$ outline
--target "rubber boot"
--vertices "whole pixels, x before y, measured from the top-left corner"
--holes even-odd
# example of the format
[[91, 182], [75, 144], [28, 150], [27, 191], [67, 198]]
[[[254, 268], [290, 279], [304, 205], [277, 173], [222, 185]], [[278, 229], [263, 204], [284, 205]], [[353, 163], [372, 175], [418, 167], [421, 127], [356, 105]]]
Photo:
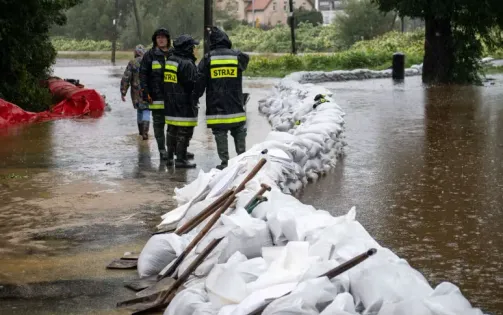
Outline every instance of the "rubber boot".
[[187, 148], [188, 146], [187, 141], [181, 141], [179, 140], [176, 146], [176, 155], [175, 168], [195, 168], [196, 164], [195, 163], [191, 163], [188, 161], [187, 154]]
[[195, 156], [194, 153], [192, 153], [188, 151], [187, 152], [187, 159], [190, 159], [188, 160], [193, 159], [194, 159]]
[[168, 160], [168, 153], [165, 151], [163, 150], [159, 152], [160, 154], [160, 159], [163, 160]]
[[139, 134], [141, 137], [142, 134], [142, 130], [143, 132], [142, 127], [142, 123], [137, 123], [138, 127]]
[[222, 161], [221, 164], [216, 166], [216, 169], [221, 170], [225, 169], [228, 165], [228, 162], [226, 161]]
[[174, 156], [176, 148], [176, 138], [173, 136], [168, 132], [166, 140], [167, 150], [167, 160], [166, 165], [169, 166], [173, 166], [174, 164]]
[[142, 134], [143, 140], [148, 140], [148, 135], [150, 123], [149, 121], [143, 121], [142, 124], [142, 129], [143, 133]]

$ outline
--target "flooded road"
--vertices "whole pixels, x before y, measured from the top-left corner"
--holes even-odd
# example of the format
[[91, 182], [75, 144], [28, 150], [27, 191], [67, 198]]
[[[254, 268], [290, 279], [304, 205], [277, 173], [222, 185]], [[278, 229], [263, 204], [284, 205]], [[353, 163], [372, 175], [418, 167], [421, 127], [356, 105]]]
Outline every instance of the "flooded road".
[[[129, 314], [115, 309], [115, 304], [120, 300], [132, 297], [132, 293], [123, 287], [123, 280], [136, 277], [134, 271], [109, 271], [104, 266], [127, 251], [139, 251], [150, 237], [150, 233], [160, 221], [160, 215], [174, 208], [173, 189], [195, 179], [200, 169], [207, 171], [219, 163], [213, 136], [204, 123], [204, 97], [201, 98], [200, 123], [190, 144], [190, 150], [196, 153], [195, 162], [199, 165], [197, 170], [173, 170], [160, 161], [151, 127], [148, 141], [143, 141], [137, 134], [136, 113], [129, 100], [125, 104], [120, 100], [119, 83], [125, 64], [110, 67], [107, 61], [59, 59], [53, 72], [58, 77], [79, 79], [81, 83], [104, 94], [112, 110], [97, 119], [70, 119], [30, 125], [0, 131], [0, 269], [0, 314]], [[247, 141], [248, 148], [265, 138], [270, 129], [267, 120], [259, 115], [257, 102], [268, 93], [275, 79], [245, 80], [245, 91], [251, 93], [251, 99], [247, 106], [249, 135]], [[235, 156], [233, 141], [229, 142], [230, 157]]]
[[494, 85], [482, 87], [443, 87], [423, 88], [419, 77], [407, 78], [404, 85], [394, 85], [391, 80], [380, 80], [323, 84], [335, 93], [335, 98], [345, 111], [347, 145], [345, 158], [339, 163], [333, 173], [308, 186], [303, 193], [302, 201], [338, 215], [346, 213], [354, 204], [357, 208], [357, 218], [382, 245], [391, 249], [424, 274], [433, 286], [442, 281], [450, 281], [456, 284], [474, 305], [491, 314], [503, 314], [503, 76], [493, 76], [497, 79]]
[[[389, 80], [329, 83], [324, 85], [336, 93], [335, 98], [346, 113], [346, 155], [333, 172], [306, 187], [301, 200], [337, 215], [347, 212], [353, 205], [357, 206], [357, 218], [382, 245], [390, 248], [425, 274], [433, 286], [442, 281], [453, 281], [475, 305], [492, 314], [503, 313], [503, 126], [503, 76], [496, 76], [495, 85], [484, 87], [449, 87], [424, 89], [417, 77], [407, 78], [404, 85], [395, 85]], [[130, 314], [125, 311], [115, 310], [115, 303], [133, 296], [123, 285], [123, 281], [135, 277], [135, 271], [111, 271], [105, 269], [106, 264], [126, 251], [140, 251], [164, 212], [174, 207], [173, 190], [196, 178], [199, 170], [175, 171], [160, 163], [151, 127], [149, 141], [142, 141], [137, 134], [136, 113], [129, 102], [120, 101], [119, 82], [124, 63], [114, 67], [89, 60], [59, 60], [54, 74], [66, 78], [75, 78], [106, 95], [113, 110], [96, 119], [61, 120], [0, 131], [0, 272], [0, 314]], [[247, 108], [249, 120], [248, 147], [264, 139], [269, 130], [268, 122], [258, 114], [257, 103], [276, 81], [271, 79], [245, 80], [245, 90], [253, 96]], [[218, 163], [213, 137], [201, 121], [189, 148], [196, 153], [195, 163], [206, 171]], [[229, 149], [234, 156], [232, 142]]]

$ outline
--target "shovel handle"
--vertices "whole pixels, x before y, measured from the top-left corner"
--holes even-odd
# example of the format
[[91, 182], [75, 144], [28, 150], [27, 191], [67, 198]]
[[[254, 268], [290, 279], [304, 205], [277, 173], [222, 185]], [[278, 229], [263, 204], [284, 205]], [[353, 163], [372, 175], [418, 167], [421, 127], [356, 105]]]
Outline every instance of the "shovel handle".
[[185, 224], [175, 231], [175, 234], [180, 235], [184, 234], [189, 232], [213, 213], [221, 206], [222, 206], [225, 201], [233, 192], [233, 189], [229, 190], [208, 206], [204, 210], [194, 217], [189, 220]]
[[192, 272], [194, 272], [197, 268], [207, 257], [214, 249], [224, 238], [218, 238], [220, 239], [215, 239], [211, 241], [189, 266], [178, 278], [172, 285], [169, 289], [162, 294], [159, 299], [162, 303], [180, 288], [185, 282]]
[[247, 209], [256, 202], [260, 195], [261, 196], [267, 191], [271, 191], [271, 187], [266, 184], [261, 184], [261, 188], [260, 189], [248, 203], [246, 204], [245, 209]]
[[189, 244], [183, 252], [175, 261], [163, 276], [158, 277], [159, 280], [167, 276], [171, 276], [173, 273], [183, 260], [197, 244], [209, 231], [213, 226], [217, 222], [221, 216], [233, 202], [236, 198], [236, 194], [243, 190], [246, 184], [257, 174], [267, 161], [266, 159], [262, 158], [242, 182], [232, 193], [226, 201], [216, 212], [206, 225], [196, 236]]
[[[376, 253], [378, 251], [374, 248], [373, 248], [357, 256], [333, 269], [318, 277], [319, 278], [327, 276], [330, 280], [335, 277], [357, 265]], [[267, 307], [271, 303], [276, 299], [268, 299], [265, 304], [254, 311], [253, 311], [247, 315], [260, 315]], [[277, 298], [278, 299], [287, 296], [292, 292], [289, 292]]]
[[260, 170], [265, 164], [268, 161], [264, 158], [261, 158], [257, 164], [250, 172], [240, 185], [236, 188], [235, 193], [236, 194], [243, 190], [246, 185]]
[[347, 261], [333, 269], [318, 277], [325, 277], [325, 276], [331, 279], [337, 276], [350, 269], [364, 261], [368, 258], [376, 253], [378, 251], [374, 248], [371, 248], [366, 252], [359, 255]]

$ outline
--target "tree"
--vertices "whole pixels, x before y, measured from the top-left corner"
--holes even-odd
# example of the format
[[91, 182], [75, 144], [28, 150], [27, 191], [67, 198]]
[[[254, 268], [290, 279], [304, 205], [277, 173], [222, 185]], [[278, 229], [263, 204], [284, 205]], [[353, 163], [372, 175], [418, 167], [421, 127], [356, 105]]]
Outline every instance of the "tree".
[[64, 25], [66, 18], [63, 11], [75, 5], [81, 0], [56, 0], [52, 1], [42, 0], [0, 0], [0, 93], [1, 97], [20, 106], [25, 109], [38, 111], [47, 109], [51, 102], [51, 97], [48, 90], [40, 86], [40, 81], [46, 78], [50, 73], [50, 68], [56, 58], [56, 53], [49, 39], [49, 30], [52, 24]]
[[377, 5], [372, 2], [372, 0], [346, 0], [343, 2], [344, 12], [336, 16], [335, 22], [338, 35], [342, 48], [347, 48], [356, 42], [362, 40], [368, 40], [383, 34], [392, 30], [395, 28], [396, 14], [391, 12], [384, 13], [380, 11]]
[[397, 10], [403, 16], [423, 19], [425, 23], [425, 53], [423, 67], [423, 83], [471, 83], [479, 81], [478, 71], [480, 67], [479, 61], [483, 51], [482, 41], [490, 46], [495, 44], [491, 34], [494, 28], [503, 26], [503, 1], [499, 0], [374, 0], [383, 11]]

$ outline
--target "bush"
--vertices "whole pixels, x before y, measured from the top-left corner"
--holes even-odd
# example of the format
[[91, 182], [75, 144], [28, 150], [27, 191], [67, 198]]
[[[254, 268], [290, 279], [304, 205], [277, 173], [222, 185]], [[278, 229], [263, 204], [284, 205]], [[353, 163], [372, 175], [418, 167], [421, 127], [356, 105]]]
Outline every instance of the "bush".
[[[298, 26], [302, 23], [307, 23], [316, 26], [323, 24], [323, 16], [321, 12], [320, 11], [312, 10], [311, 11], [305, 10], [299, 9], [301, 10], [297, 10], [294, 12], [295, 20], [295, 25]], [[289, 26], [292, 23], [288, 23]]]
[[[56, 51], [111, 51], [112, 43], [109, 41], [104, 40], [100, 41], [90, 40], [89, 39], [79, 40], [70, 39], [62, 37], [52, 37], [51, 41]], [[118, 43], [117, 49], [122, 49], [122, 44]]]

